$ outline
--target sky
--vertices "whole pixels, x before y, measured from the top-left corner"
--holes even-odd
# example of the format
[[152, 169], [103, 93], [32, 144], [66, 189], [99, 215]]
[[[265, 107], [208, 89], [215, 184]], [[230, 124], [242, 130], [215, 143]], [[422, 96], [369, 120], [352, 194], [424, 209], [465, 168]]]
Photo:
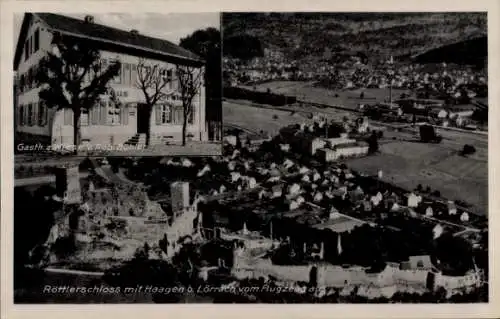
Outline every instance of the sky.
[[[170, 13], [166, 14], [152, 13], [115, 13], [93, 14], [95, 23], [101, 24], [125, 30], [137, 29], [141, 34], [163, 39], [179, 44], [180, 39], [190, 34], [199, 29], [204, 29], [209, 27], [213, 27], [220, 30], [220, 22], [219, 13], [215, 12], [209, 12], [207, 13]], [[14, 16], [14, 38], [16, 43], [22, 22], [23, 15], [19, 14]], [[64, 15], [81, 19], [88, 13], [61, 13]]]

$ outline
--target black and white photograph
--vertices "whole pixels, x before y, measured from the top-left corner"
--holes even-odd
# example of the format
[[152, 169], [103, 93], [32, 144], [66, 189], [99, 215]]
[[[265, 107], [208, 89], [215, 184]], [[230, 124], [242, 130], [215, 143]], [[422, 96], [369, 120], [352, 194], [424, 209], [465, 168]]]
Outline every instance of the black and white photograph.
[[165, 14], [155, 13], [121, 13], [75, 14], [36, 12], [15, 15], [14, 98], [15, 154], [24, 155], [52, 156], [61, 154], [83, 156], [119, 155], [124, 156], [179, 155], [221, 155], [221, 130], [220, 15], [216, 13]]
[[[488, 14], [484, 12], [225, 12], [205, 14], [98, 14], [25, 13], [20, 19], [15, 62], [15, 138], [15, 144], [74, 145], [110, 144], [141, 145], [153, 150], [146, 155], [114, 152], [80, 154], [80, 147], [71, 155], [33, 155], [16, 150], [14, 170], [14, 304], [229, 304], [465, 304], [490, 302], [488, 196]], [[171, 41], [141, 36], [151, 27], [160, 29], [156, 35]], [[211, 154], [202, 146], [218, 144], [223, 154]], [[153, 65], [149, 60], [166, 62], [172, 68]], [[170, 91], [176, 78], [179, 91]], [[41, 59], [44, 51], [51, 52], [48, 59]]]

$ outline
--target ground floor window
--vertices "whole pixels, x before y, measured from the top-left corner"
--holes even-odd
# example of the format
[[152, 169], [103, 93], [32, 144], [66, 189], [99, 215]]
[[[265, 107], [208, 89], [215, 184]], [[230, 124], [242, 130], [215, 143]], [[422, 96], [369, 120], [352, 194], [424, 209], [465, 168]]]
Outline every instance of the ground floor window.
[[[158, 125], [167, 124], [182, 125], [184, 117], [184, 110], [182, 105], [163, 104], [161, 105], [157, 105], [156, 110], [156, 124]], [[194, 124], [195, 112], [196, 109], [193, 105], [191, 111], [188, 115], [188, 124]]]
[[[93, 107], [89, 109], [82, 109], [80, 117], [80, 125], [85, 126], [100, 125], [128, 125], [128, 106], [126, 105], [118, 106], [110, 101], [104, 101], [100, 101]], [[64, 125], [73, 125], [73, 113], [71, 109], [64, 109]]]
[[172, 105], [168, 104], [162, 104], [157, 107], [157, 114], [156, 121], [158, 125], [161, 124], [168, 124], [172, 123]]
[[18, 122], [20, 126], [24, 126], [25, 124], [25, 109], [24, 105], [20, 105], [18, 118]]
[[29, 103], [28, 106], [28, 126], [33, 126], [34, 122], [34, 105], [33, 103]]
[[194, 123], [195, 113], [196, 108], [193, 106], [191, 106], [191, 109], [188, 116], [188, 122], [189, 124], [193, 124]]
[[118, 106], [117, 106], [110, 102], [108, 102], [107, 105], [107, 114], [106, 123], [109, 125], [118, 125], [122, 124], [122, 109]]

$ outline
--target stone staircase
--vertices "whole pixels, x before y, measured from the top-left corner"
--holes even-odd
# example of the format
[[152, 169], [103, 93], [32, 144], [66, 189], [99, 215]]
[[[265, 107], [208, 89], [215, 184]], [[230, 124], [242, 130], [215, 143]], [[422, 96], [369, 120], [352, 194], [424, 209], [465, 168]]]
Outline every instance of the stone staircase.
[[[165, 136], [161, 135], [154, 135], [150, 136], [150, 146], [161, 145], [168, 145], [174, 143], [175, 143], [174, 138], [174, 136], [166, 135]], [[142, 133], [140, 134], [136, 134], [126, 141], [124, 144], [129, 146], [133, 146], [144, 147], [146, 143], [146, 134]]]
[[140, 134], [136, 134], [124, 143], [124, 145], [139, 147], [144, 148], [146, 144], [146, 134], [142, 133]]

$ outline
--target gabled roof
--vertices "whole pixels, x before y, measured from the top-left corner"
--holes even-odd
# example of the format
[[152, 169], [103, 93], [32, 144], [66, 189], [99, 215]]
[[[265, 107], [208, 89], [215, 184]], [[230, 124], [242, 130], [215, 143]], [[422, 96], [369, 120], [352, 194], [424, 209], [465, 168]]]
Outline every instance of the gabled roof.
[[139, 34], [135, 34], [129, 31], [122, 30], [96, 23], [89, 23], [82, 20], [52, 13], [26, 13], [23, 22], [16, 49], [14, 64], [14, 69], [16, 69], [20, 60], [25, 35], [28, 29], [30, 18], [37, 17], [51, 30], [72, 36], [84, 38], [95, 41], [117, 45], [119, 47], [141, 50], [147, 52], [195, 62], [204, 62], [202, 58], [197, 55], [166, 40], [151, 37]]

